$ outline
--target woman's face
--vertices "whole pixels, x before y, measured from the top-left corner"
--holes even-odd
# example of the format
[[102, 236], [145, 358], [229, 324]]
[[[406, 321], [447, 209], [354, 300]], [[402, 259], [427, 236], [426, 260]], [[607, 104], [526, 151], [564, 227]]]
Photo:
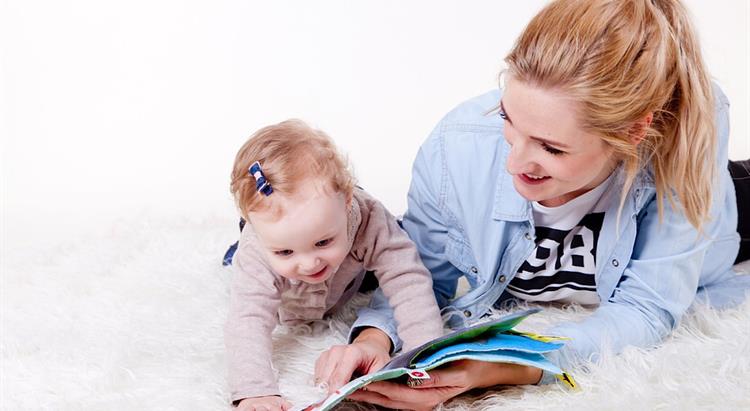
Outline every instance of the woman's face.
[[578, 118], [576, 103], [560, 93], [530, 86], [510, 77], [501, 101], [501, 115], [505, 119], [504, 136], [511, 148], [506, 168], [513, 177], [514, 188], [525, 198], [549, 207], [559, 206], [594, 188], [606, 179], [617, 165], [613, 149], [599, 137], [584, 131]]

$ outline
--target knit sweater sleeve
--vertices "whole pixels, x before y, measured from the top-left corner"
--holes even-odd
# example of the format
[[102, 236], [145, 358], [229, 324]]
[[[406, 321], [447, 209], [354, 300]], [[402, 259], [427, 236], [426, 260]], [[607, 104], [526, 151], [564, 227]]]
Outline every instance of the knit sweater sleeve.
[[362, 220], [355, 243], [355, 252], [360, 255], [366, 270], [373, 271], [379, 282], [380, 287], [394, 311], [398, 335], [404, 343], [404, 350], [408, 350], [443, 335], [443, 330], [441, 318], [432, 287], [431, 275], [422, 263], [415, 246], [398, 224], [395, 217], [378, 201], [366, 195], [358, 199], [362, 212]]
[[232, 402], [251, 397], [280, 395], [272, 362], [272, 332], [276, 325], [279, 305], [281, 300], [280, 286], [274, 275], [259, 257], [256, 244], [246, 229], [242, 236], [235, 260], [236, 267], [232, 284], [228, 317], [224, 331], [229, 375], [228, 380]]

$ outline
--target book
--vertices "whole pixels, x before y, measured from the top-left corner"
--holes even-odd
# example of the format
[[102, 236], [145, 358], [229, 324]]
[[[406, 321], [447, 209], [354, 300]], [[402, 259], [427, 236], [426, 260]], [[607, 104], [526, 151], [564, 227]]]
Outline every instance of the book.
[[568, 338], [555, 336], [545, 336], [512, 329], [529, 316], [542, 310], [535, 308], [512, 314], [453, 332], [396, 356], [380, 370], [355, 379], [321, 400], [309, 405], [293, 409], [300, 411], [327, 411], [331, 409], [353, 392], [373, 382], [398, 379], [407, 376], [413, 379], [425, 379], [430, 377], [428, 371], [454, 361], [467, 359], [472, 360], [516, 364], [535, 367], [552, 373], [570, 388], [577, 389], [577, 385], [570, 375], [545, 358], [543, 354], [560, 349]]

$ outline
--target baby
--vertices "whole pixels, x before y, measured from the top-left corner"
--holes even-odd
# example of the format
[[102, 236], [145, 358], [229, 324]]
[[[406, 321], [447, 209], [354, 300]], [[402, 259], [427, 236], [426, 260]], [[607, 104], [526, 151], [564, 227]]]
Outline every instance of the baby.
[[354, 185], [354, 179], [328, 136], [298, 120], [289, 120], [260, 130], [245, 143], [237, 154], [232, 175], [231, 189], [242, 215], [247, 221], [233, 259], [237, 268], [232, 286], [229, 314], [225, 332], [229, 368], [230, 400], [244, 410], [262, 409], [283, 410], [291, 405], [280, 396], [271, 361], [272, 332], [277, 323], [294, 324], [320, 319], [350, 299], [357, 291], [366, 271], [372, 271], [394, 310], [398, 333], [407, 350], [442, 335], [442, 321], [433, 293], [431, 275], [422, 264], [414, 245], [381, 203]]

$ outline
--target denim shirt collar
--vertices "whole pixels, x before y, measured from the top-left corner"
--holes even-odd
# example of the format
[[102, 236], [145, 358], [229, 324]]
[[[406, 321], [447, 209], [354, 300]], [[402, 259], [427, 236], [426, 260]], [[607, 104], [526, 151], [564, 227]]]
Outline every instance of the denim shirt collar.
[[517, 192], [513, 186], [512, 175], [505, 171], [505, 162], [509, 153], [509, 146], [503, 142], [502, 164], [495, 191], [492, 217], [496, 220], [513, 221], [518, 222], [531, 220], [531, 203]]

